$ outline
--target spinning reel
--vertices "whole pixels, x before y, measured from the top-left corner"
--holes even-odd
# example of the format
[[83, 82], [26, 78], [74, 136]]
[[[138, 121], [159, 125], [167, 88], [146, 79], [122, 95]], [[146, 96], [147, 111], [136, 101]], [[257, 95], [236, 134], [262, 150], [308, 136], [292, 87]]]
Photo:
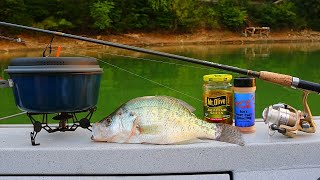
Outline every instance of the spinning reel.
[[300, 131], [308, 133], [315, 133], [316, 129], [316, 126], [309, 107], [307, 101], [307, 97], [309, 93], [308, 91], [304, 91], [303, 96], [303, 101], [304, 111], [297, 110], [291, 106], [283, 103], [275, 104], [265, 108], [262, 114], [265, 123], [268, 124], [269, 128], [269, 135], [273, 135], [275, 133], [271, 134], [270, 132], [273, 131], [273, 132], [277, 131], [280, 133], [289, 137], [293, 137], [298, 133], [296, 132]]

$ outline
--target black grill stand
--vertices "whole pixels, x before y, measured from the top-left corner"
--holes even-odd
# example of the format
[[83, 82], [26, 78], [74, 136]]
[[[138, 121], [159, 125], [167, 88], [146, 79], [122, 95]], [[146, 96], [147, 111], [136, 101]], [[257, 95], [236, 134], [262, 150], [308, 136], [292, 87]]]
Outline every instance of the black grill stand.
[[[29, 113], [28, 111], [27, 115], [30, 119], [33, 125], [34, 130], [30, 133], [31, 141], [31, 142], [33, 146], [40, 145], [40, 143], [35, 143], [35, 139], [38, 133], [43, 129], [47, 131], [49, 133], [57, 132], [57, 131], [61, 132], [70, 131], [75, 131], [79, 126], [92, 132], [91, 127], [90, 120], [94, 112], [95, 110], [96, 112], [96, 107], [93, 107], [86, 110], [73, 112], [63, 112], [59, 113], [51, 119], [58, 120], [59, 122], [59, 126], [53, 128], [48, 125], [48, 114], [51, 114], [49, 113]], [[81, 113], [84, 112], [88, 112], [88, 114], [83, 118], [79, 120], [78, 119], [76, 115], [76, 113]], [[36, 116], [42, 116], [42, 122], [38, 121], [34, 118]], [[72, 120], [72, 124], [70, 125], [68, 124], [68, 120]]]

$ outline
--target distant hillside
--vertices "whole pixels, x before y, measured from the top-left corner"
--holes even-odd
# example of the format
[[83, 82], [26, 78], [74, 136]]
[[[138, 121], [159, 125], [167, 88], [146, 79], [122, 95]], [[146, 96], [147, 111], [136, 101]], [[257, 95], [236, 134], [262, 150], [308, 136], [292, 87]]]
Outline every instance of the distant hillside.
[[[225, 29], [233, 31], [242, 31], [244, 27], [253, 25], [256, 26], [268, 26], [272, 29], [292, 29], [296, 30], [303, 29], [307, 29], [320, 30], [320, 0], [214, 0], [62, 0], [52, 0], [48, 1], [38, 0], [1, 0], [0, 5], [1, 9], [0, 14], [0, 20], [15, 23], [42, 28], [56, 30], [78, 33], [94, 34], [99, 33], [122, 33], [136, 31], [143, 31], [147, 32], [151, 31], [168, 30], [172, 32], [191, 32], [198, 29]], [[1, 27], [0, 33], [8, 32], [8, 30]]]

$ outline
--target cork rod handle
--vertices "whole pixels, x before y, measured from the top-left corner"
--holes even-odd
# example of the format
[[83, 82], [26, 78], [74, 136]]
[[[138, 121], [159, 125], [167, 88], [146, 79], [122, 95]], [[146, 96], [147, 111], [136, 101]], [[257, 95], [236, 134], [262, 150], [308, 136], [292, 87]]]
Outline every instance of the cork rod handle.
[[292, 76], [291, 76], [277, 73], [265, 71], [260, 71], [260, 75], [259, 78], [264, 80], [267, 81], [281, 85], [289, 87], [291, 87], [292, 83]]

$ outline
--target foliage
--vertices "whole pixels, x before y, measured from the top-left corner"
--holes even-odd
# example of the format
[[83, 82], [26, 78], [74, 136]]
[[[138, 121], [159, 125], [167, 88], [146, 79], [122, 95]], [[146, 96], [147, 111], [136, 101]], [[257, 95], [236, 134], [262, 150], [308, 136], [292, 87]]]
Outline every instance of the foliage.
[[0, 11], [0, 20], [2, 21], [6, 21], [14, 23], [17, 23], [25, 25], [30, 25], [31, 23], [31, 19], [28, 13], [24, 0], [1, 0], [0, 3], [1, 10]]
[[[160, 7], [165, 11], [169, 12], [171, 15], [171, 29], [174, 31], [179, 30], [177, 29], [181, 28], [181, 30], [185, 30], [192, 26], [192, 24], [196, 21], [195, 19], [197, 18], [196, 14], [198, 12], [194, 10], [195, 2], [196, 1], [190, 0], [176, 0], [168, 1], [164, 0], [166, 1], [162, 1], [161, 0], [162, 4], [157, 6]], [[158, 9], [153, 9], [156, 10]]]
[[54, 1], [53, 1], [34, 0], [30, 1], [26, 1], [24, 2], [26, 7], [27, 10], [28, 8], [28, 12], [33, 12], [29, 14], [33, 22], [37, 22], [37, 23], [42, 21], [47, 18], [51, 16], [52, 12], [53, 11], [49, 8], [43, 8], [46, 7], [55, 7], [57, 3]]
[[262, 26], [269, 26], [274, 28], [288, 28], [299, 27], [303, 26], [301, 21], [300, 23], [299, 18], [295, 12], [296, 10], [295, 5], [291, 2], [283, 2], [285, 3], [277, 4], [269, 3], [258, 7], [256, 10], [252, 10], [252, 16], [255, 20], [256, 23]]
[[[211, 22], [211, 24], [214, 24], [214, 21], [207, 21], [207, 18], [212, 18], [213, 13], [215, 12], [209, 11], [213, 9], [207, 9], [205, 5], [209, 4], [203, 1], [185, 0], [149, 0], [149, 3], [154, 12], [154, 14], [161, 17], [156, 20], [166, 20], [161, 23], [161, 27], [166, 27], [174, 31], [189, 31], [195, 28], [200, 27], [207, 25], [207, 22]], [[166, 17], [160, 15], [166, 14]], [[209, 14], [204, 13], [208, 12]], [[205, 21], [205, 23], [202, 22]]]
[[236, 1], [232, 0], [220, 0], [218, 3], [217, 8], [218, 16], [219, 20], [221, 23], [222, 24], [228, 28], [233, 29], [238, 29], [243, 27], [241, 26], [243, 26], [247, 16], [247, 13], [246, 11], [241, 5], [246, 3], [242, 1], [240, 3]]
[[54, 30], [65, 29], [71, 28], [73, 27], [72, 23], [68, 21], [65, 19], [56, 19], [55, 17], [51, 16], [38, 23], [36, 23], [35, 26], [39, 28], [46, 29], [50, 29]]
[[303, 0], [292, 0], [296, 7], [296, 13], [301, 17], [300, 21], [304, 21], [306, 24], [305, 26], [316, 30], [320, 30], [320, 1], [318, 0], [307, 0], [309, 1]]
[[102, 2], [99, 1], [93, 4], [90, 11], [92, 17], [95, 21], [94, 25], [101, 30], [111, 27], [111, 23], [112, 21], [109, 15], [111, 11], [114, 7], [114, 3], [107, 0], [106, 0]]
[[297, 16], [295, 12], [295, 7], [293, 3], [289, 2], [287, 2], [274, 6], [272, 14], [276, 21], [277, 22], [273, 25], [276, 25], [281, 28], [282, 27], [292, 27], [294, 26], [296, 21], [297, 21]]
[[15, 23], [43, 28], [63, 31], [82, 32], [87, 33], [101, 31], [115, 32], [163, 30], [180, 31], [188, 32], [200, 28], [227, 28], [233, 30], [238, 30], [243, 28], [244, 26], [252, 24], [256, 26], [269, 26], [273, 29], [290, 28], [311, 28], [316, 30], [320, 30], [320, 0], [284, 0], [278, 3], [273, 0], [221, 0], [215, 1], [193, 0], [52, 0], [48, 1], [38, 0], [1, 0], [0, 5], [1, 9], [0, 14], [0, 20], [8, 22]]
[[146, 0], [131, 0], [123, 1], [113, 0], [114, 6], [112, 13], [110, 13], [110, 17], [112, 21], [112, 26], [113, 30], [123, 32], [123, 31], [134, 30], [139, 30], [137, 29], [145, 30], [149, 28], [150, 24], [150, 14], [152, 10], [150, 6], [148, 6], [148, 1]]
[[201, 21], [198, 27], [207, 28], [205, 29], [210, 29], [219, 28], [218, 15], [217, 11], [216, 11], [214, 6], [212, 4], [208, 3], [207, 4], [200, 7], [201, 9], [199, 10], [201, 14], [200, 13]]

